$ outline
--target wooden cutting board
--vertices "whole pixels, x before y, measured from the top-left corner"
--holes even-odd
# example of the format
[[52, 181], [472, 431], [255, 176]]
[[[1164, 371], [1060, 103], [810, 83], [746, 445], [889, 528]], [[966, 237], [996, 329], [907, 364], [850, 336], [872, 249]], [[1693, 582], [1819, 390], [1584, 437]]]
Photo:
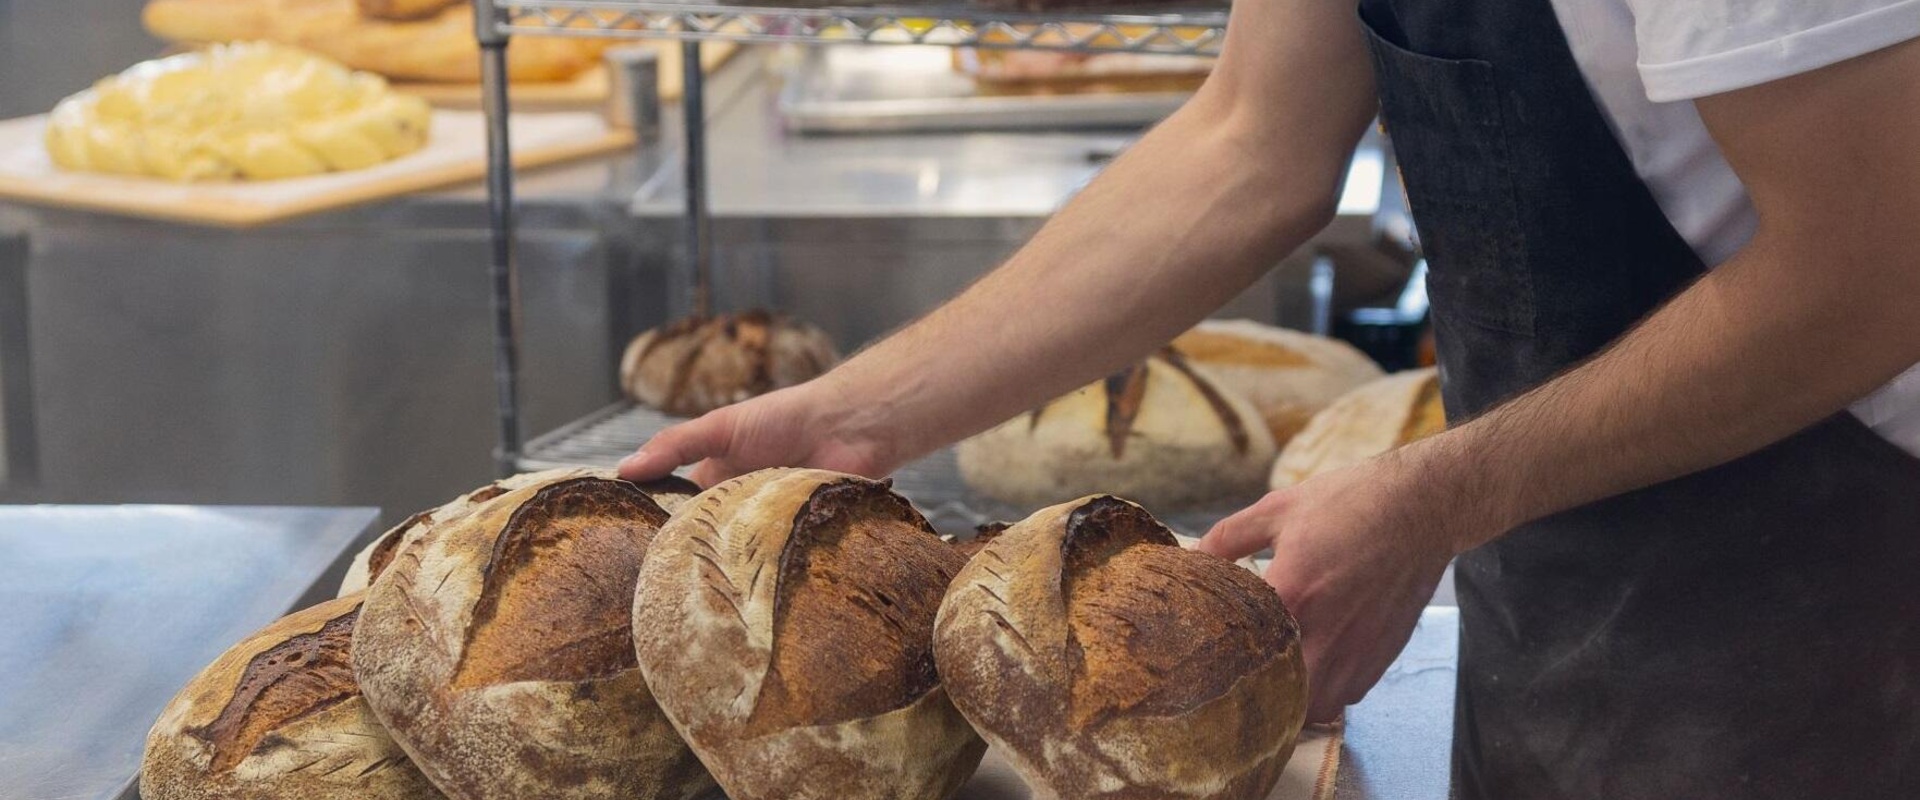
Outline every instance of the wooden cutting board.
[[[571, 110], [595, 108], [608, 101], [611, 84], [606, 67], [601, 66], [586, 71], [573, 80], [558, 82], [516, 82], [510, 88], [510, 101], [515, 111]], [[477, 109], [481, 107], [481, 87], [477, 84], [394, 82], [394, 90], [421, 97], [437, 107], [456, 109]], [[684, 90], [684, 68], [678, 41], [652, 40], [634, 45], [658, 49], [659, 91], [663, 102], [678, 101]], [[711, 73], [739, 52], [740, 45], [734, 42], [703, 42], [701, 58], [705, 70]]]
[[[428, 145], [420, 151], [368, 169], [273, 181], [178, 183], [156, 178], [70, 172], [55, 167], [42, 145], [45, 114], [0, 122], [0, 200], [222, 227], [249, 227], [391, 198], [414, 192], [477, 180], [486, 174], [485, 119], [476, 111], [436, 110]], [[597, 111], [513, 115], [510, 120], [516, 167], [529, 168], [622, 150], [635, 144], [632, 131], [611, 128]]]

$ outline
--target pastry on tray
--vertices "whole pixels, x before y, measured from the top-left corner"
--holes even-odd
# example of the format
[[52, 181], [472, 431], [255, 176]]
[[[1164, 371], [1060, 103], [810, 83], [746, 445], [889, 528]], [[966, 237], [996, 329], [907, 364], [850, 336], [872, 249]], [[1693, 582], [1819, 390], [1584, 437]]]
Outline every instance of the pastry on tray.
[[1283, 446], [1316, 414], [1344, 393], [1384, 374], [1377, 364], [1357, 348], [1343, 341], [1246, 320], [1208, 320], [1176, 338], [1171, 346], [1228, 388], [1249, 400], [1260, 413], [1276, 443]]
[[391, 91], [384, 79], [297, 49], [266, 43], [237, 43], [139, 64], [63, 101], [51, 113], [44, 141], [53, 163], [66, 170], [153, 176], [179, 181], [276, 179], [366, 168], [414, 152], [427, 144], [431, 111], [424, 100]]
[[827, 371], [840, 357], [829, 336], [816, 327], [789, 317], [758, 309], [709, 317], [688, 317], [646, 332], [635, 338], [623, 353], [618, 378], [623, 391], [635, 401], [672, 415], [694, 416], [765, 393], [804, 382]]
[[1055, 400], [960, 443], [956, 454], [965, 483], [988, 496], [1026, 509], [1090, 494], [1109, 492], [1161, 509], [1191, 508], [1259, 495], [1276, 451], [1272, 437], [1254, 405], [1170, 348], [1135, 366]]
[[[142, 18], [148, 30], [162, 39], [191, 44], [260, 39], [298, 46], [337, 60], [350, 67], [375, 72], [397, 80], [473, 83], [481, 78], [471, 5], [465, 1], [446, 5], [424, 17], [396, 20], [368, 16], [362, 9], [376, 0], [150, 0]], [[601, 53], [613, 43], [605, 40], [544, 36], [514, 36], [508, 53], [509, 77], [516, 81], [564, 81], [600, 63]], [[395, 14], [422, 11], [432, 2], [387, 2]]]
[[1269, 484], [1274, 489], [1286, 488], [1317, 474], [1354, 464], [1444, 430], [1447, 424], [1436, 369], [1430, 368], [1397, 373], [1356, 388], [1313, 417], [1307, 426], [1285, 446], [1273, 469]]

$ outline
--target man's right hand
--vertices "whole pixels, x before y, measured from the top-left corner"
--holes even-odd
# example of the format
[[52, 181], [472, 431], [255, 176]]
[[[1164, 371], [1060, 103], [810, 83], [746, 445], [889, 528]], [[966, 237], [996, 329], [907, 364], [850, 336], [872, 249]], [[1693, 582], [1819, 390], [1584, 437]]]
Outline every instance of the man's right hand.
[[697, 464], [688, 476], [703, 487], [758, 469], [779, 466], [815, 467], [881, 478], [898, 466], [886, 441], [854, 431], [852, 408], [839, 399], [829, 380], [823, 378], [722, 408], [663, 430], [620, 463], [618, 472], [623, 479], [642, 481], [666, 476], [683, 465]]

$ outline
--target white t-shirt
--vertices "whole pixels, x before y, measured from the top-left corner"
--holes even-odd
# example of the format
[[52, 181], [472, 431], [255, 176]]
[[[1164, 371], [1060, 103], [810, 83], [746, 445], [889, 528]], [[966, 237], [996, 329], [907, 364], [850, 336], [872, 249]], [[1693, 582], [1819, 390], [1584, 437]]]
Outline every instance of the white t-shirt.
[[[1691, 100], [1756, 85], [1823, 67], [1920, 36], [1920, 0], [1551, 0], [1578, 65], [1640, 175], [1675, 228], [1710, 267], [1729, 259], [1752, 237], [1758, 221], [1746, 191], [1708, 133]], [[1853, 412], [1876, 432], [1910, 452], [1920, 456], [1920, 364], [1851, 407]]]

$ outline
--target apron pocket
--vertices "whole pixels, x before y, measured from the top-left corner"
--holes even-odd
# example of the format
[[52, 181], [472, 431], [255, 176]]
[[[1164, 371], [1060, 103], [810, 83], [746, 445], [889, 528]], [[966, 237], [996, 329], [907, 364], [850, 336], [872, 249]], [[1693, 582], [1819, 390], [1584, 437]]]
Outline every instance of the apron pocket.
[[1525, 259], [1516, 195], [1502, 122], [1501, 102], [1493, 64], [1481, 60], [1444, 58], [1416, 53], [1390, 40], [1361, 13], [1361, 20], [1368, 36], [1387, 133], [1397, 153], [1425, 256], [1429, 263], [1428, 285], [1435, 316], [1465, 321], [1510, 334], [1529, 337], [1534, 334], [1535, 310], [1532, 282]]

